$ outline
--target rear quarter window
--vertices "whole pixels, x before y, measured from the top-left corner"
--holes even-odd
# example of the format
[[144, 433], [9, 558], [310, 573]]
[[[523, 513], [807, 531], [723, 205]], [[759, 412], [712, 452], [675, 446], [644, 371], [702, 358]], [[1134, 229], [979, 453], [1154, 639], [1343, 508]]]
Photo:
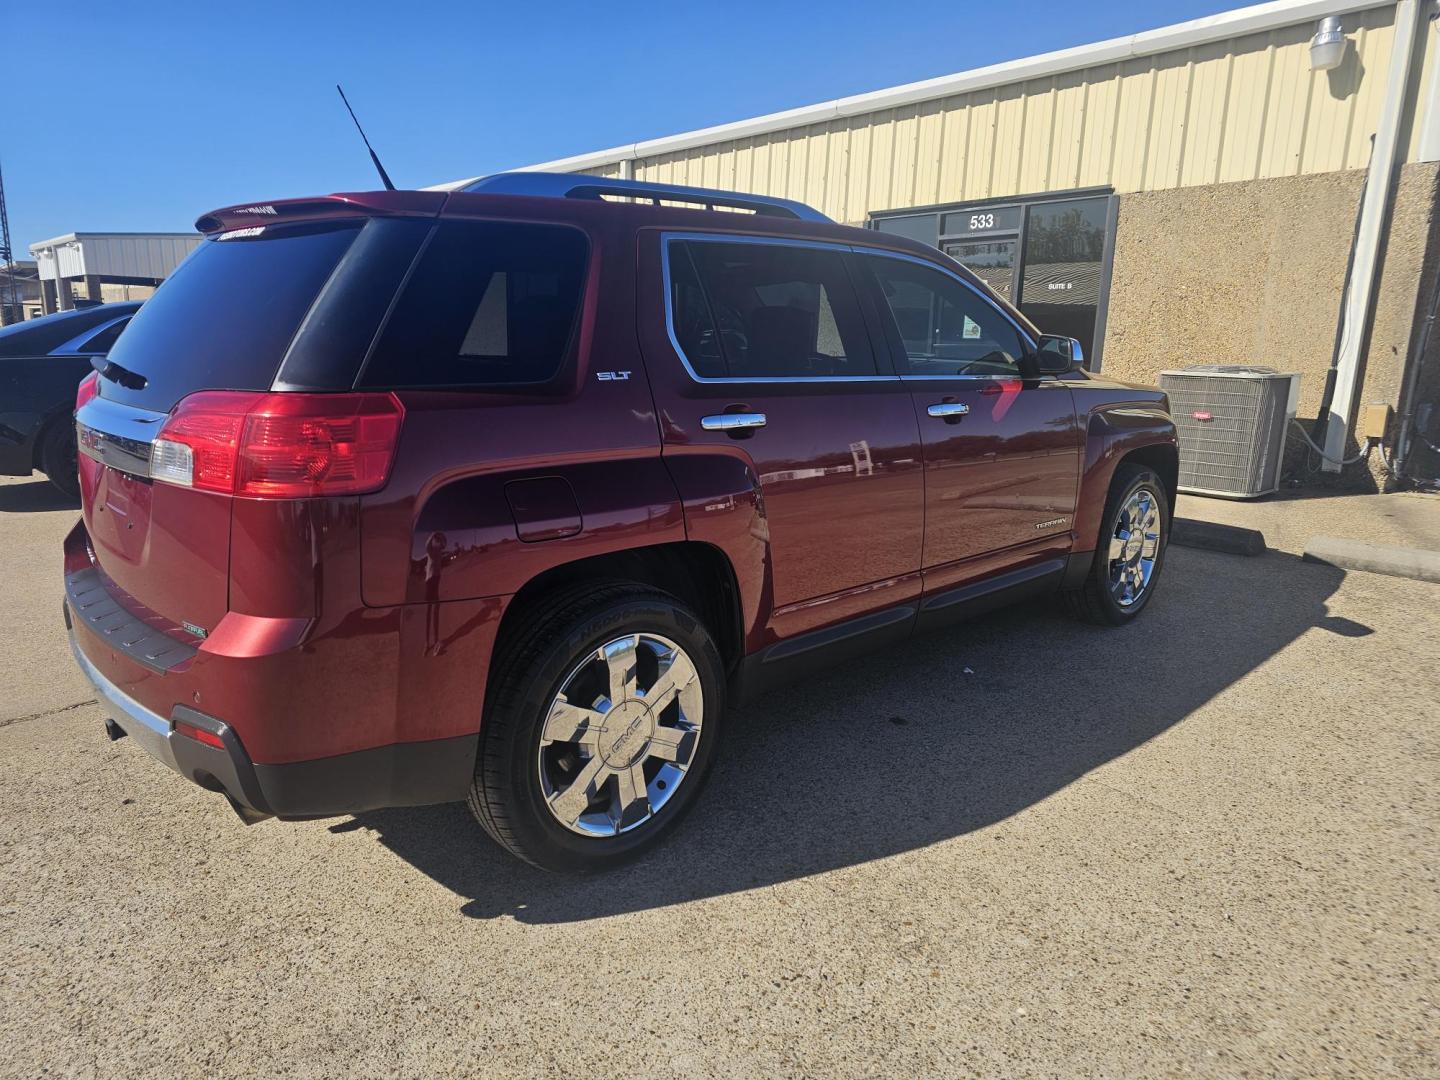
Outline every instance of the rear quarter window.
[[589, 247], [585, 234], [571, 227], [518, 223], [449, 221], [439, 224], [405, 287], [360, 379], [367, 388], [471, 388], [544, 383], [556, 376], [570, 353], [582, 298]]
[[122, 332], [128, 324], [129, 320], [125, 319], [112, 324], [86, 340], [75, 352], [84, 353], [105, 354], [111, 350]]

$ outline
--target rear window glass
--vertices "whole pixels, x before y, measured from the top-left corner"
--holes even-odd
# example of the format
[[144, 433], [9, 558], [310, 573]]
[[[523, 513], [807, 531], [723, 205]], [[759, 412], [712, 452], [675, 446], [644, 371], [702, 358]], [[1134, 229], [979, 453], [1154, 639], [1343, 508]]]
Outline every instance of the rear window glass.
[[133, 318], [110, 352], [109, 361], [148, 380], [144, 389], [135, 390], [105, 379], [104, 397], [156, 411], [167, 411], [183, 396], [200, 389], [269, 390], [291, 340], [315, 298], [360, 229], [358, 223], [346, 226], [266, 232], [257, 237], [205, 241], [190, 255]]
[[403, 292], [361, 379], [366, 387], [469, 387], [542, 383], [555, 376], [569, 352], [581, 300], [588, 248], [584, 234], [569, 227], [510, 223], [450, 221], [439, 225]]

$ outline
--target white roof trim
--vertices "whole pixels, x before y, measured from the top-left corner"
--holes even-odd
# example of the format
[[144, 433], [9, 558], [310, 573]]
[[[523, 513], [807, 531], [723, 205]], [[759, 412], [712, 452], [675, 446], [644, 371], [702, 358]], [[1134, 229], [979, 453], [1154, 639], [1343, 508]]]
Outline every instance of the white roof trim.
[[52, 248], [79, 243], [83, 244], [86, 240], [138, 239], [163, 239], [192, 240], [198, 238], [200, 234], [193, 232], [180, 233], [94, 232], [78, 232], [36, 242], [27, 246], [32, 254], [41, 249]]
[[[520, 171], [573, 172], [600, 167], [628, 159], [647, 158], [726, 141], [745, 138], [861, 114], [1200, 45], [1366, 9], [1393, 5], [1396, 0], [1275, 0], [1161, 28], [994, 65], [743, 120], [527, 166]], [[424, 190], [452, 190], [463, 187], [480, 176], [431, 186]]]

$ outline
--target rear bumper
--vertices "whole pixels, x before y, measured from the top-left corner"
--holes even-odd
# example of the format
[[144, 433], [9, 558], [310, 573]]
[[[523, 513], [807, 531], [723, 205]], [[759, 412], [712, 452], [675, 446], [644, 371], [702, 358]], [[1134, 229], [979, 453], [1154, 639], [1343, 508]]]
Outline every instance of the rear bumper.
[[[249, 821], [266, 816], [293, 817], [324, 817], [394, 806], [424, 805], [464, 799], [473, 773], [478, 735], [390, 745], [313, 760], [267, 765], [253, 763], [234, 730], [223, 721], [177, 704], [166, 718], [132, 698], [107, 677], [86, 657], [67, 607], [72, 653], [113, 719], [141, 748], [176, 772], [204, 788], [224, 794]], [[224, 748], [207, 745], [175, 731], [176, 719], [218, 736]]]
[[[314, 569], [311, 587], [326, 594], [315, 617], [275, 616], [228, 610], [203, 638], [173, 620], [184, 608], [162, 615], [123, 592], [100, 571], [82, 521], [65, 540], [66, 621], [76, 645], [97, 672], [125, 696], [166, 722], [181, 705], [221, 719], [234, 730], [255, 768], [336, 758], [368, 760], [357, 756], [392, 746], [457, 745], [456, 739], [476, 739], [494, 640], [506, 604], [503, 597], [377, 609], [346, 606], [350, 583], [358, 586], [358, 564], [337, 563]], [[255, 591], [233, 586], [239, 607]], [[248, 580], [263, 580], [262, 569], [252, 568]]]

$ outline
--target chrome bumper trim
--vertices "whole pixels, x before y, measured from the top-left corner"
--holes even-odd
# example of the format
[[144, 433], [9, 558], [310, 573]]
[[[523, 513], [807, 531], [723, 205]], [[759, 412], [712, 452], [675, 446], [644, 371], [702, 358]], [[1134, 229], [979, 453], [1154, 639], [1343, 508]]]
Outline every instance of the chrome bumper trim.
[[69, 635], [72, 652], [80, 668], [93, 685], [102, 700], [115, 714], [112, 718], [151, 755], [164, 763], [173, 770], [180, 771], [170, 743], [171, 727], [169, 720], [150, 710], [126, 694], [100, 672], [79, 647], [73, 629]]

